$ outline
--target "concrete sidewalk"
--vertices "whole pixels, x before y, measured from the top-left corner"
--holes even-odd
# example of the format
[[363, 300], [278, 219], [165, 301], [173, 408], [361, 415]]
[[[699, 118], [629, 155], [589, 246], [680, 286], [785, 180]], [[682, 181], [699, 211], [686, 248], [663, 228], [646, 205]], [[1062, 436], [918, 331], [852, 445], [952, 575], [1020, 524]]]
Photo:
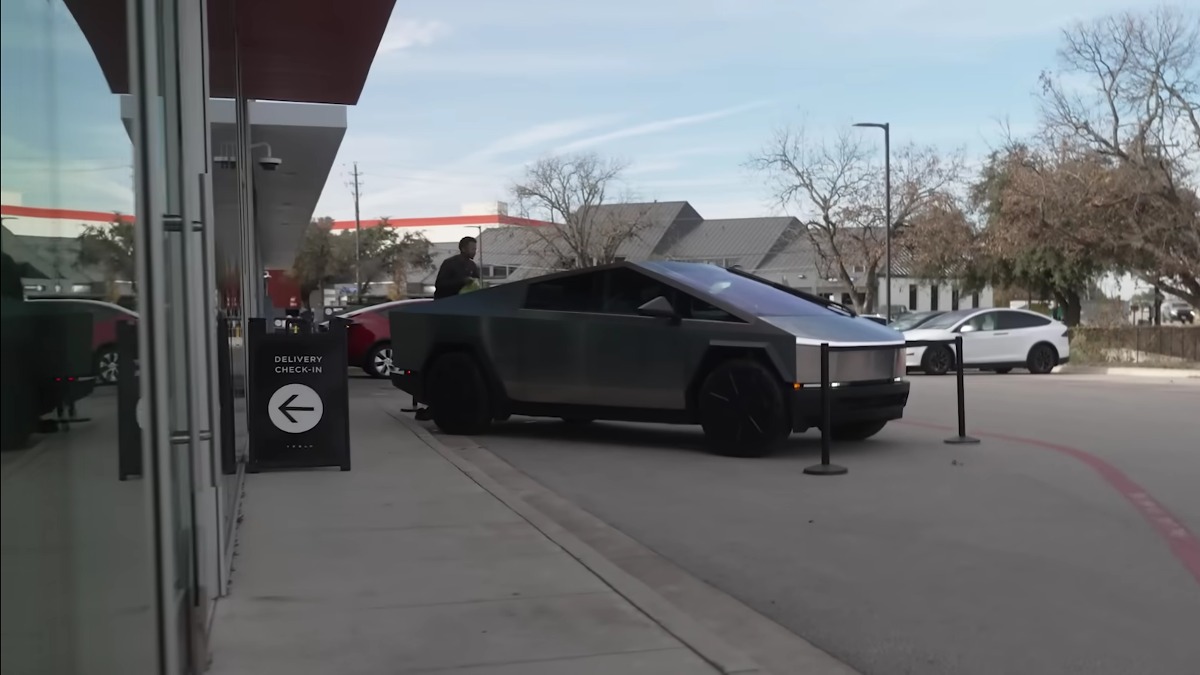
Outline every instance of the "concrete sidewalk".
[[732, 670], [712, 666], [490, 492], [486, 491], [382, 408], [396, 402], [396, 391], [389, 386], [358, 388], [351, 402], [354, 471], [318, 470], [248, 475], [231, 595], [219, 602], [212, 637], [213, 675], [366, 675], [429, 672], [488, 675], [713, 673]]

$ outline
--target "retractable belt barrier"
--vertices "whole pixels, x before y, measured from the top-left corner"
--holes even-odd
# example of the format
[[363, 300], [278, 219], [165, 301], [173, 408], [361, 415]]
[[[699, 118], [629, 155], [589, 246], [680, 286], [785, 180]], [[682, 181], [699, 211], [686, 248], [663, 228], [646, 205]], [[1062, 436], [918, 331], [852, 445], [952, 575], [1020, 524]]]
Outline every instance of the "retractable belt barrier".
[[[879, 345], [847, 346], [838, 346], [821, 343], [821, 406], [822, 410], [821, 437], [821, 463], [804, 469], [804, 473], [811, 475], [843, 475], [849, 471], [846, 467], [831, 463], [832, 387], [829, 362], [830, 352], [871, 351], [880, 349]], [[956, 365], [957, 402], [957, 435], [943, 440], [947, 444], [979, 444], [979, 439], [966, 435], [963, 343], [963, 339], [961, 335], [952, 340], [926, 340], [906, 341], [905, 349], [916, 347], [953, 347]]]

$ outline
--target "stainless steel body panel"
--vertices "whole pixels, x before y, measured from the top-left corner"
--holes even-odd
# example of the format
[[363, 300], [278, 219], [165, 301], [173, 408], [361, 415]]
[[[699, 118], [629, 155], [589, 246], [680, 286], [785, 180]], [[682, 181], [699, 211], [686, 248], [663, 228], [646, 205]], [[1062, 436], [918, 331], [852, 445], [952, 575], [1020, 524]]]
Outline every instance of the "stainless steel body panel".
[[[904, 375], [904, 348], [902, 343], [894, 347], [883, 348], [866, 351], [831, 351], [829, 356], [830, 366], [830, 382], [838, 384], [891, 381]], [[820, 346], [808, 343], [797, 343], [795, 347], [796, 355], [796, 383], [805, 384], [821, 384], [820, 355]], [[837, 346], [838, 342], [830, 345]]]

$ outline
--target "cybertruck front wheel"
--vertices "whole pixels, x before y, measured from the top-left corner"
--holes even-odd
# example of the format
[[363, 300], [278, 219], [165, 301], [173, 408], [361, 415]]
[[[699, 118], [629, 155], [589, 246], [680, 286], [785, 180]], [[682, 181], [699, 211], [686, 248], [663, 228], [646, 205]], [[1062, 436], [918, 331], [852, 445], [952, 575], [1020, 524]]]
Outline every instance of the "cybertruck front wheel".
[[433, 421], [442, 432], [455, 435], [474, 435], [486, 431], [493, 418], [491, 396], [486, 379], [473, 356], [463, 352], [451, 352], [438, 357], [428, 370], [426, 382], [426, 399], [432, 411]]
[[779, 378], [762, 364], [752, 359], [734, 359], [719, 364], [705, 377], [697, 393], [697, 410], [709, 445], [715, 453], [736, 457], [757, 457], [766, 455], [782, 443], [791, 433], [791, 425], [787, 405]]

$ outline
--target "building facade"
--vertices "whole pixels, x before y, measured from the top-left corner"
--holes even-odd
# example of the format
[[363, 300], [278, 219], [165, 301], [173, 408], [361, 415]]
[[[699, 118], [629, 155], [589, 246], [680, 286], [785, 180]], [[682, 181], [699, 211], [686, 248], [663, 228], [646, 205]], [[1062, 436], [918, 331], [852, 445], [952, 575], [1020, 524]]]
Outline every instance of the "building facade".
[[[299, 233], [308, 224], [346, 130], [346, 109], [357, 102], [395, 0], [360, 0], [347, 22], [344, 6], [313, 0], [3, 0], [3, 154], [3, 366], [0, 377], [3, 406], [3, 672], [37, 675], [180, 675], [205, 671], [214, 603], [227, 592], [247, 447], [245, 321], [265, 314], [268, 269], [290, 267]], [[113, 353], [136, 355], [116, 365], [134, 384], [132, 399], [94, 378], [92, 357], [110, 367]], [[87, 297], [93, 303], [74, 306], [69, 333], [50, 296]], [[58, 381], [55, 368], [73, 368], [88, 376]]]
[[[760, 217], [729, 219], [706, 219], [686, 201], [630, 204], [611, 204], [600, 207], [602, 218], [629, 225], [631, 234], [618, 248], [616, 259], [667, 259], [710, 263], [725, 267], [736, 266], [765, 278], [851, 305], [851, 290], [834, 273], [834, 265], [813, 246], [801, 221], [791, 217]], [[561, 246], [554, 246], [554, 224], [531, 221], [481, 228], [479, 263], [483, 280], [495, 284], [565, 269], [559, 257]], [[891, 300], [897, 311], [921, 311], [993, 306], [993, 292], [989, 286], [974, 292], [960, 292], [953, 280], [939, 281], [922, 279], [906, 274], [901, 265], [894, 265]], [[438, 263], [454, 252], [453, 246], [437, 246], [434, 267], [421, 278], [410, 279], [410, 295], [432, 287]], [[848, 272], [861, 299], [868, 283], [865, 266], [850, 263]], [[880, 274], [876, 299], [882, 309], [888, 285]]]

